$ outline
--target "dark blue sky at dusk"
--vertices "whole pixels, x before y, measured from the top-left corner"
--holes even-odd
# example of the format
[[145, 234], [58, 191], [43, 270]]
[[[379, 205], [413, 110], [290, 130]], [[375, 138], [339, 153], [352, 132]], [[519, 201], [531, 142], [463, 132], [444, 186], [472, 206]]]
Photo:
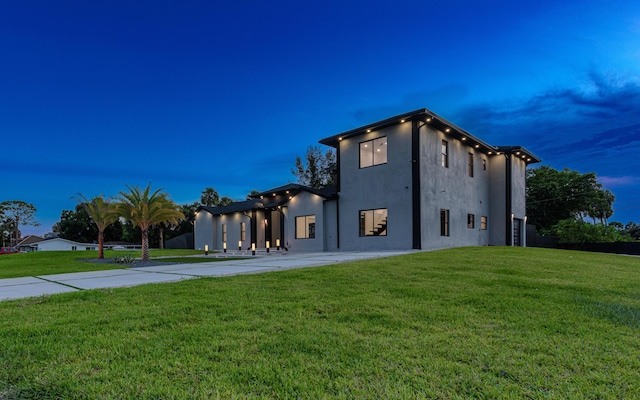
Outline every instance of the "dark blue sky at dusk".
[[601, 183], [616, 195], [614, 220], [640, 222], [640, 1], [602, 1], [583, 0], [543, 1], [272, 1], [116, 1], [112, 2], [3, 0], [0, 4], [0, 171], [5, 179], [0, 191], [0, 200], [24, 200], [36, 205], [40, 227], [22, 227], [23, 234], [49, 232], [63, 210], [75, 208], [77, 194], [114, 196], [128, 185], [163, 187], [178, 204], [197, 202], [204, 187], [213, 187], [221, 194], [241, 201], [251, 189], [264, 190], [295, 181], [291, 171], [296, 157], [323, 138], [402, 113], [426, 107], [492, 145], [522, 145], [542, 159], [542, 165], [596, 173]]

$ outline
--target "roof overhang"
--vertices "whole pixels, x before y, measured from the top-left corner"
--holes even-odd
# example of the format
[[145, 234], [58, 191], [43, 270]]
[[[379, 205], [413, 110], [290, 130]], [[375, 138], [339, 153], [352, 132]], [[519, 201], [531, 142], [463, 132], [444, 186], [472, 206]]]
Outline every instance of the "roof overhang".
[[523, 158], [527, 164], [542, 161], [537, 157], [519, 146], [493, 146], [487, 143], [430, 110], [425, 108], [424, 108], [395, 116], [335, 135], [320, 140], [319, 143], [336, 148], [338, 147], [340, 141], [346, 139], [372, 132], [396, 125], [415, 121], [419, 123], [419, 127], [427, 125], [446, 134], [448, 136], [459, 140], [469, 146], [490, 156], [510, 150], [503, 150], [510, 148], [519, 148], [515, 151], [525, 152], [527, 154]]

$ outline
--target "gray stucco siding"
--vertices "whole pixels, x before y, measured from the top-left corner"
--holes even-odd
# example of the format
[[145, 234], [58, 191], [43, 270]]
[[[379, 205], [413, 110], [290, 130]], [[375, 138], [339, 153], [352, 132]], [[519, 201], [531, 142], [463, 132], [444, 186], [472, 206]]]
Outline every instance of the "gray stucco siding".
[[[471, 245], [486, 245], [489, 241], [489, 231], [481, 230], [480, 217], [489, 215], [490, 196], [488, 187], [489, 183], [489, 157], [470, 146], [427, 125], [420, 129], [420, 174], [421, 188], [420, 197], [422, 226], [421, 227], [421, 248], [426, 249], [433, 249]], [[449, 210], [449, 236], [441, 236], [441, 210]], [[448, 167], [442, 166], [442, 156], [441, 145], [443, 140], [448, 141]], [[468, 153], [473, 154], [474, 166], [473, 178], [468, 173]], [[474, 215], [475, 226], [471, 230], [467, 224], [468, 213]], [[487, 160], [487, 170], [482, 169], [482, 159]]]
[[[314, 194], [306, 192], [301, 192], [288, 201], [284, 211], [286, 218], [285, 234], [286, 238], [286, 246], [293, 251], [324, 251], [324, 239], [325, 235], [324, 228], [324, 198]], [[311, 215], [315, 216], [315, 238], [296, 238], [296, 217], [309, 216]]]
[[[389, 249], [412, 249], [412, 193], [411, 122], [402, 124], [357, 136], [340, 142], [340, 170], [341, 182], [339, 203], [340, 225], [340, 250]], [[387, 163], [364, 168], [360, 168], [360, 142], [387, 136]], [[386, 236], [368, 236], [360, 237], [360, 210], [387, 209], [388, 221]]]

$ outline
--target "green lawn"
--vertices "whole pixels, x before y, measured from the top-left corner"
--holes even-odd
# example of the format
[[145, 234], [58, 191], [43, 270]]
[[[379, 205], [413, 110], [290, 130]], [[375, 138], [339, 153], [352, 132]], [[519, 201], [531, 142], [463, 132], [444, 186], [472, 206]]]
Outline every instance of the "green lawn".
[[537, 398], [640, 398], [640, 258], [556, 250], [524, 248], [485, 247], [454, 249], [321, 267], [221, 278], [210, 278], [122, 289], [88, 291], [0, 303], [0, 399], [25, 398], [176, 398], [357, 398]]
[[[112, 263], [99, 264], [82, 261], [88, 259], [97, 259], [97, 251], [43, 251], [6, 255], [0, 255], [0, 279], [74, 272], [80, 272], [123, 268], [122, 264]], [[183, 256], [203, 253], [202, 251], [192, 250], [162, 249], [150, 250], [150, 257]], [[140, 251], [129, 251], [105, 250], [105, 258], [108, 258], [130, 254], [138, 258], [142, 255]]]

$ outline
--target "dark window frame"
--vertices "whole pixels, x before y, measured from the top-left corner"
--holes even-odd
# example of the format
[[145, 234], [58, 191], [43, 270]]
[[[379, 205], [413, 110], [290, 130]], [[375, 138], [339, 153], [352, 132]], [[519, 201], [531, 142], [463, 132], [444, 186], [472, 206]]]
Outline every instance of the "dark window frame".
[[467, 214], [467, 228], [471, 229], [475, 229], [475, 216], [476, 215], [468, 213], [470, 214]]
[[[295, 218], [295, 239], [316, 239], [316, 214], [310, 214], [309, 215], [297, 216]], [[303, 224], [305, 233], [305, 237], [298, 237], [298, 224], [300, 219]], [[313, 217], [314, 222], [307, 222], [308, 217]]]
[[441, 163], [442, 167], [447, 168], [449, 168], [449, 142], [443, 139], [441, 143]]
[[[358, 151], [359, 159], [359, 169], [369, 168], [380, 165], [384, 165], [388, 163], [387, 140], [387, 136], [381, 136], [376, 138], [360, 142], [359, 143]], [[385, 162], [376, 162], [375, 142], [382, 139], [386, 140], [384, 141], [385, 150]], [[371, 143], [371, 160], [372, 164], [370, 165], [363, 166], [362, 155], [362, 146], [368, 144], [366, 143]]]
[[[362, 237], [388, 236], [388, 208], [378, 208], [376, 209], [367, 209], [359, 210], [358, 214], [359, 218], [359, 236]], [[365, 225], [366, 218], [365, 213], [371, 213], [371, 219], [372, 223], [375, 223], [375, 218], [374, 218], [376, 211], [383, 211], [384, 209], [385, 215], [385, 221], [384, 230], [377, 235], [373, 233], [375, 226], [372, 225], [372, 229], [369, 231]]]
[[440, 236], [447, 237], [451, 236], [450, 235], [450, 213], [448, 209], [440, 209]]
[[470, 177], [474, 177], [474, 154], [471, 152], [469, 152], [468, 155], [468, 176]]

